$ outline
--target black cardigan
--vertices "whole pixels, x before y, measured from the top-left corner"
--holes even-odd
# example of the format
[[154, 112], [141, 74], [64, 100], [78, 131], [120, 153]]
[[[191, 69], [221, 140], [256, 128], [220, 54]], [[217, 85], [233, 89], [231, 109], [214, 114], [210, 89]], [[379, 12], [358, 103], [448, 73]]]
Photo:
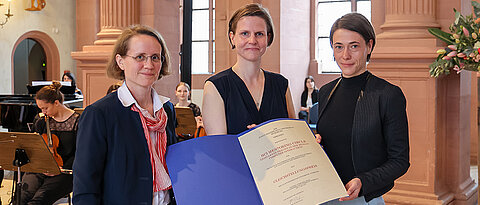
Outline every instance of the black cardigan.
[[[307, 107], [307, 103], [306, 105], [307, 100], [308, 90], [304, 90], [302, 93], [301, 98], [301, 107]], [[312, 104], [316, 104], [314, 103], [318, 102], [318, 97], [319, 91], [318, 89], [314, 89], [311, 95], [312, 100]]]
[[[410, 165], [409, 160], [409, 141], [408, 124], [406, 112], [406, 100], [400, 88], [382, 79], [372, 75], [366, 83], [364, 91], [360, 93], [355, 110], [354, 119], [352, 129], [352, 151], [351, 155], [356, 176], [361, 180], [362, 184], [360, 195], [364, 195], [367, 202], [374, 198], [381, 196], [393, 188], [395, 180], [406, 173]], [[340, 79], [336, 79], [322, 87], [319, 92], [319, 116], [320, 118], [329, 100], [329, 96], [335, 88], [335, 86]]]

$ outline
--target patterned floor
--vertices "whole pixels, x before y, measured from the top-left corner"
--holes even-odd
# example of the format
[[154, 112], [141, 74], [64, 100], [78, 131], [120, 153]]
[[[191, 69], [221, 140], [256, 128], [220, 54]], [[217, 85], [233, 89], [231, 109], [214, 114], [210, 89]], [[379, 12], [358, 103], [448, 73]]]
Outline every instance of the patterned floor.
[[[13, 172], [9, 171], [5, 171], [5, 176], [1, 187], [0, 188], [0, 195], [2, 204], [0, 205], [9, 205], [11, 200], [12, 187], [13, 183]], [[68, 203], [67, 198], [62, 198], [55, 203], [55, 205], [68, 205]]]
[[[12, 187], [13, 172], [7, 171], [6, 170], [6, 175], [1, 187], [0, 188], [0, 195], [2, 203], [2, 205], [7, 205], [9, 204], [11, 195]], [[470, 172], [473, 179], [478, 183], [478, 170], [477, 166], [471, 166]], [[67, 198], [63, 198], [61, 199], [54, 204], [58, 205], [68, 205]]]

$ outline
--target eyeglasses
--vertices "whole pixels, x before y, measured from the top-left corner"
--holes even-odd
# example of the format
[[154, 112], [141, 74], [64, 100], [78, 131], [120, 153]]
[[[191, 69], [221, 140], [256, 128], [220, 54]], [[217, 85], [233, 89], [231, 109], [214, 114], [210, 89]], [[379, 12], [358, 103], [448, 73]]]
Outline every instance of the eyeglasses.
[[160, 56], [156, 54], [149, 56], [144, 55], [142, 54], [143, 55], [132, 56], [128, 55], [124, 55], [133, 58], [135, 61], [140, 62], [146, 62], [148, 58], [151, 58], [151, 61], [154, 63], [163, 63], [165, 61], [165, 57], [163, 56], [164, 55]]

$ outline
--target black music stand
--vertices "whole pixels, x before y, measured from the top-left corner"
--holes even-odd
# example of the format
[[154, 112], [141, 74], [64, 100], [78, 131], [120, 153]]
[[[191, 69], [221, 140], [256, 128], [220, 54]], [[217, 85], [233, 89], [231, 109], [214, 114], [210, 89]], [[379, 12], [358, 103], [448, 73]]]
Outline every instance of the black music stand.
[[[76, 86], [69, 86], [65, 85], [61, 87], [60, 86], [60, 91], [64, 94], [74, 94], [76, 90]], [[26, 85], [28, 92], [28, 94], [35, 94], [43, 87], [48, 85], [37, 85], [33, 86], [28, 84]]]
[[39, 134], [35, 133], [9, 132], [0, 132], [0, 168], [7, 170], [18, 171], [17, 183], [15, 189], [14, 197], [19, 205], [20, 203], [20, 191], [22, 187], [21, 172], [41, 173], [60, 174], [60, 169], [43, 138]]
[[175, 129], [176, 132], [178, 137], [179, 137], [179, 141], [182, 141], [194, 138], [195, 132], [197, 128], [196, 125], [196, 121], [191, 108], [187, 107], [175, 107], [176, 117], [176, 118], [178, 125]]

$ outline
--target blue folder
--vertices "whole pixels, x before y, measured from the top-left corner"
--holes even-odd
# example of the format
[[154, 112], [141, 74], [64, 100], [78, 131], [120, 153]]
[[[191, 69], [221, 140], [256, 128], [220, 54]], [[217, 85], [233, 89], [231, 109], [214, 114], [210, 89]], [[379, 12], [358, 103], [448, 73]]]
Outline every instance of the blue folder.
[[240, 145], [237, 136], [229, 135], [219, 135], [217, 136], [208, 136], [185, 141], [169, 146], [167, 150], [166, 161], [169, 173], [172, 181], [172, 185], [177, 204], [184, 205], [200, 205], [204, 204], [213, 205], [219, 204], [242, 205], [259, 205], [263, 204]]

